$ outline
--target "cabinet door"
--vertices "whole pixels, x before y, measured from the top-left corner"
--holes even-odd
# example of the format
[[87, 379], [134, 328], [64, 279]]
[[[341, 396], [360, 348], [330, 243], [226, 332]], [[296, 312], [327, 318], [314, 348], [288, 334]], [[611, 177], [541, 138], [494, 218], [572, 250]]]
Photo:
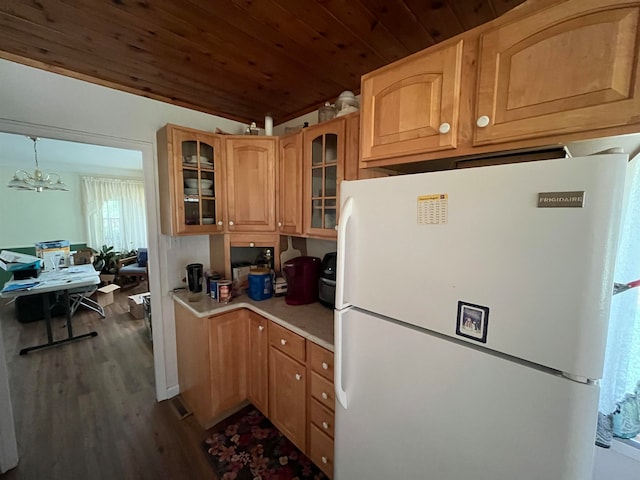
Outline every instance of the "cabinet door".
[[249, 368], [248, 397], [255, 407], [268, 416], [268, 320], [254, 312], [248, 311], [249, 321]]
[[463, 42], [460, 40], [447, 46], [418, 53], [363, 76], [361, 84], [362, 99], [361, 124], [361, 145], [363, 161], [402, 156], [403, 155], [452, 149], [457, 146], [460, 87]]
[[227, 207], [228, 217], [227, 230], [231, 232], [275, 232], [275, 177], [276, 167], [275, 158], [276, 138], [253, 138], [238, 137], [225, 139]]
[[217, 416], [241, 404], [247, 397], [247, 358], [248, 336], [247, 314], [245, 309], [241, 309], [210, 318], [210, 346], [212, 366], [212, 381], [213, 417]]
[[492, 30], [481, 36], [476, 118], [479, 123], [473, 137], [475, 145], [487, 144], [636, 123], [640, 109], [640, 76], [638, 72], [639, 43], [637, 32], [640, 7], [636, 4], [618, 5], [620, 0], [572, 0]]
[[222, 161], [219, 137], [205, 132], [169, 125], [158, 136], [159, 177], [162, 194], [160, 198], [162, 232], [170, 235], [215, 233], [223, 229], [222, 211], [223, 185], [223, 177], [221, 169]]
[[276, 427], [303, 452], [305, 451], [306, 441], [306, 370], [304, 365], [291, 358], [274, 347], [270, 347], [269, 356], [269, 403], [270, 419]]
[[209, 320], [205, 318], [199, 318], [192, 314], [183, 306], [176, 302], [174, 303], [175, 313], [177, 358], [179, 389], [181, 397], [201, 425], [205, 425], [212, 417], [211, 363], [209, 352]]
[[303, 183], [302, 178], [303, 163], [302, 152], [302, 133], [297, 133], [285, 136], [280, 139], [279, 158], [278, 205], [278, 232], [285, 234], [302, 234], [303, 225], [302, 220]]
[[305, 231], [308, 235], [333, 238], [337, 236], [336, 230], [339, 208], [339, 185], [343, 178], [345, 151], [345, 128], [344, 117], [305, 129], [303, 133], [305, 165], [305, 192], [304, 213]]

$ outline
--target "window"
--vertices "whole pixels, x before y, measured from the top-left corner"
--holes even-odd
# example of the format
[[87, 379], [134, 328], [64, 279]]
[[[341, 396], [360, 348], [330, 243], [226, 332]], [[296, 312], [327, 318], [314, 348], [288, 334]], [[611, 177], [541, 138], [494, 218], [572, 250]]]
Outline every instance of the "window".
[[[637, 407], [628, 408], [630, 399], [634, 404], [640, 405], [640, 395], [630, 397], [638, 387], [640, 379], [640, 288], [636, 288], [614, 295], [611, 305], [611, 311], [603, 378], [601, 384], [600, 413], [609, 414], [617, 409], [622, 409], [621, 416], [629, 415], [625, 412]], [[636, 158], [630, 163], [625, 196], [626, 200], [623, 210], [622, 225], [615, 270], [615, 281], [624, 284], [640, 278], [640, 247], [638, 243], [640, 236], [640, 161]], [[636, 413], [636, 418], [625, 418], [624, 430], [627, 436], [637, 435], [634, 442], [640, 448], [640, 421]], [[614, 436], [619, 436], [616, 432], [616, 428], [612, 428]]]
[[113, 246], [115, 251], [126, 251], [147, 246], [146, 217], [144, 198], [144, 186], [142, 180], [82, 177], [83, 196], [85, 203], [85, 212], [87, 219], [87, 231], [88, 244], [95, 249], [100, 249], [102, 245]]

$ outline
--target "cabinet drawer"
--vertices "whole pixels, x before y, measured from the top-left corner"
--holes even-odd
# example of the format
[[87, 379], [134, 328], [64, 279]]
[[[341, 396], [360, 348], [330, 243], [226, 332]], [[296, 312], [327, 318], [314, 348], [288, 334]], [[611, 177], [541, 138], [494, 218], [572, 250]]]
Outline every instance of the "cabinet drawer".
[[311, 396], [317, 400], [326, 407], [333, 411], [335, 408], [335, 400], [333, 382], [330, 382], [316, 373], [311, 371], [311, 391]]
[[310, 427], [310, 434], [309, 457], [321, 470], [331, 478], [333, 474], [334, 450], [334, 443], [332, 439], [317, 428], [313, 423]]
[[312, 370], [318, 373], [333, 382], [334, 376], [334, 356], [332, 352], [321, 347], [311, 342], [308, 342], [309, 348], [310, 363]]
[[305, 339], [289, 330], [277, 324], [272, 322], [269, 328], [269, 336], [270, 344], [297, 360], [301, 362], [305, 362]]
[[310, 421], [322, 431], [332, 438], [334, 437], [334, 413], [330, 410], [326, 408], [313, 398], [310, 403]]

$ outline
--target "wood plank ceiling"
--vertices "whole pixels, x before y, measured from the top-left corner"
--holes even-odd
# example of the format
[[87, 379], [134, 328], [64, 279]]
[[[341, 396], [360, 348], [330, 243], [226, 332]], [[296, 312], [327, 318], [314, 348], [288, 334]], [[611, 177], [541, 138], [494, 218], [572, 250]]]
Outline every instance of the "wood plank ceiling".
[[0, 4], [0, 57], [137, 94], [247, 123], [253, 121], [261, 124], [265, 114], [271, 114], [277, 124], [316, 109], [326, 101], [332, 101], [344, 90], [359, 91], [361, 75], [500, 16], [525, 0], [118, 0], [106, 1], [84, 0], [3, 0]]

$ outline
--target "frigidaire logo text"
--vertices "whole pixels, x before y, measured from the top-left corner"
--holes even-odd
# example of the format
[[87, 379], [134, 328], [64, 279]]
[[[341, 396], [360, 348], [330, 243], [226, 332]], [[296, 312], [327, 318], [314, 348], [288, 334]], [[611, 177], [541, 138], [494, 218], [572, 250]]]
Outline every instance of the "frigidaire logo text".
[[576, 191], [574, 192], [543, 192], [538, 194], [538, 208], [559, 207], [583, 208], [584, 200], [584, 191]]

